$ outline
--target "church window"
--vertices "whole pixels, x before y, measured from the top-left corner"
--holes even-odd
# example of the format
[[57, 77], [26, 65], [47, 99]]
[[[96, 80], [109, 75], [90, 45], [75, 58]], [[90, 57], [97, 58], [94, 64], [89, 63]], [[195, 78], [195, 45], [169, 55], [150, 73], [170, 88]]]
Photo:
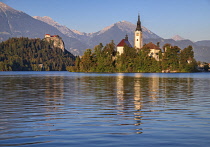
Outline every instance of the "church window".
[[138, 42], [138, 39], [137, 40]]

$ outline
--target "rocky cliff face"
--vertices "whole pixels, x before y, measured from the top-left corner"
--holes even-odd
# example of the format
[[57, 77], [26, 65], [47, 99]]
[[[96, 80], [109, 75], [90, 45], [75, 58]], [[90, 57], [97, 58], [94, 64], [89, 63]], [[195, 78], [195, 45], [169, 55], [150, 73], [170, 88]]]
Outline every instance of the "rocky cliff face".
[[65, 50], [65, 46], [63, 41], [61, 37], [57, 35], [53, 35], [55, 36], [45, 36], [44, 40], [45, 40], [49, 42], [53, 42], [53, 46], [60, 49], [64, 52]]

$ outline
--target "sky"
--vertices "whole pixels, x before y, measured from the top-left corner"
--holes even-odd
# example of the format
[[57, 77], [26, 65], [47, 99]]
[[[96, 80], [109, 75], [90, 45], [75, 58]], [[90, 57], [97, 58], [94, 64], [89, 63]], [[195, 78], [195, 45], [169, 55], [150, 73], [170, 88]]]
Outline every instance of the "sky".
[[176, 35], [180, 35], [181, 37], [195, 41], [206, 40], [210, 40], [210, 0], [0, 0], [1, 1], [13, 8], [24, 12], [32, 16], [48, 16], [62, 25], [64, 25], [71, 29], [74, 29], [83, 32], [89, 33], [96, 32], [119, 21], [123, 21], [124, 20], [136, 24], [138, 13], [140, 13], [141, 21], [142, 25], [164, 39], [170, 38]]

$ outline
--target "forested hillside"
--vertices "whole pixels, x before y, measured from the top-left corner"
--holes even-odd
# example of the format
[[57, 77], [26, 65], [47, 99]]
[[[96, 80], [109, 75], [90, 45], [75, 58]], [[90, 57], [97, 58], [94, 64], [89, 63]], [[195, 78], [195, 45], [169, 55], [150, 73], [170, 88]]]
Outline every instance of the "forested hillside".
[[38, 39], [32, 39], [21, 37], [23, 38], [10, 38], [9, 40], [0, 43], [0, 71], [61, 71], [66, 70], [66, 66], [71, 66], [74, 64], [75, 56], [74, 56], [69, 52], [65, 50], [64, 52], [60, 49], [53, 46], [53, 42], [49, 42], [44, 40]]

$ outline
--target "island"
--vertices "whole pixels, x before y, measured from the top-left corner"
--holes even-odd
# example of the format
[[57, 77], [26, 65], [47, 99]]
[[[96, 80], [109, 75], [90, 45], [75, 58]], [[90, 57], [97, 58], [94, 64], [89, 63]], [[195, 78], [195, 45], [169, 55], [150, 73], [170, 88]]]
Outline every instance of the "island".
[[147, 44], [143, 44], [143, 36], [140, 18], [140, 15], [138, 15], [138, 19], [136, 29], [134, 32], [134, 48], [128, 40], [128, 35], [126, 34], [125, 38], [120, 41], [116, 46], [113, 40], [109, 43], [104, 46], [101, 42], [100, 44], [95, 46], [93, 50], [91, 49], [87, 49], [82, 56], [77, 56], [74, 66], [68, 66], [67, 70], [71, 72], [168, 72], [166, 73], [173, 72], [197, 72], [197, 63], [194, 58], [194, 54], [192, 46], [188, 46], [182, 50], [177, 46], [173, 46], [169, 44], [165, 44], [161, 49], [158, 41], [155, 46], [155, 44], [151, 42]]

